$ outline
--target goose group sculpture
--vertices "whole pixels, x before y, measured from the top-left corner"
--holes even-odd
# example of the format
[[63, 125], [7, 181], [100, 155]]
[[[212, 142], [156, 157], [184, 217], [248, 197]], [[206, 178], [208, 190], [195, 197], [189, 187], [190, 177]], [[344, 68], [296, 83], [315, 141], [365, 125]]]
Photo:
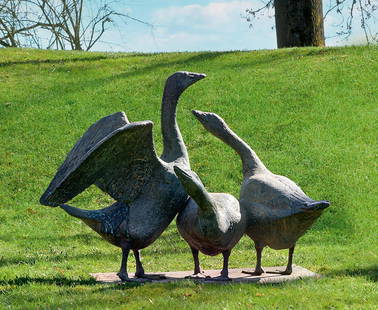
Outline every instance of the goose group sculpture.
[[179, 213], [176, 221], [178, 230], [183, 238], [187, 241], [191, 249], [194, 261], [194, 276], [199, 276], [201, 272], [198, 255], [199, 251], [207, 255], [213, 256], [222, 253], [223, 257], [223, 268], [219, 277], [212, 278], [211, 280], [229, 280], [228, 273], [228, 263], [232, 248], [236, 245], [244, 233], [245, 227], [245, 217], [240, 207], [239, 202], [234, 196], [224, 193], [208, 193], [199, 177], [192, 171], [175, 166], [174, 170], [180, 181], [190, 197], [185, 207]]
[[[153, 143], [152, 130], [153, 125], [151, 121], [134, 122], [130, 123], [123, 111], [106, 117], [93, 124], [71, 150], [40, 200], [41, 204], [54, 207], [59, 206], [69, 214], [80, 219], [109, 242], [122, 249], [122, 262], [118, 275], [122, 281], [129, 281], [127, 270], [127, 261], [130, 250], [133, 251], [136, 261], [136, 277], [152, 278], [145, 274], [140, 258], [139, 250], [145, 248], [155, 241], [184, 206], [188, 198], [187, 194], [173, 171], [173, 165], [190, 169], [188, 154], [176, 121], [176, 107], [180, 96], [185, 89], [204, 78], [204, 74], [185, 72], [177, 72], [167, 79], [164, 90], [161, 109], [161, 118], [163, 141], [163, 155], [159, 158], [156, 154]], [[100, 210], [82, 210], [65, 203], [93, 184], [97, 186], [117, 201], [110, 206]]]
[[204, 127], [208, 131], [235, 150], [241, 158], [242, 163], [243, 181], [240, 191], [240, 205], [246, 215], [246, 234], [254, 241], [257, 259], [256, 267], [252, 275], [261, 275], [264, 271], [261, 265], [262, 250], [266, 246], [276, 250], [289, 249], [289, 256], [286, 269], [281, 273], [288, 275], [292, 273], [292, 259], [296, 242], [330, 204], [328, 201], [321, 200], [317, 201], [310, 198], [292, 181], [286, 177], [274, 174], [268, 170], [250, 146], [237, 136], [217, 114], [198, 111], [191, 111]]
[[[245, 232], [254, 241], [257, 259], [254, 275], [260, 275], [264, 272], [261, 262], [263, 248], [268, 246], [274, 249], [290, 249], [286, 270], [282, 274], [291, 274], [294, 249], [297, 241], [329, 205], [328, 201], [311, 199], [290, 179], [270, 172], [249, 145], [236, 135], [218, 115], [209, 112], [193, 111], [194, 115], [206, 129], [235, 150], [241, 158], [244, 179], [241, 186], [239, 201], [231, 195], [223, 193], [208, 193], [200, 179], [190, 168], [188, 153], [176, 120], [176, 109], [179, 97], [190, 86], [204, 78], [204, 74], [181, 71], [173, 74], [166, 80], [161, 107], [161, 121], [163, 141], [163, 153], [159, 158], [155, 151], [152, 132], [153, 125], [151, 121], [130, 122], [123, 111], [104, 117], [89, 127], [70, 152], [40, 199], [41, 204], [62, 209], [70, 215], [80, 219], [108, 242], [122, 249], [121, 267], [118, 276], [123, 281], [132, 281], [128, 274], [127, 265], [129, 253], [133, 251], [136, 263], [135, 278], [155, 278], [145, 273], [140, 257], [140, 250], [152, 244], [168, 226], [177, 214], [177, 229], [191, 248], [194, 261], [194, 278], [202, 275], [198, 255], [200, 251], [207, 255], [223, 254], [223, 268], [220, 275], [214, 280], [228, 280], [228, 262], [231, 251]], [[73, 198], [93, 184], [112, 197], [116, 202], [101, 210], [85, 210], [66, 204]]]

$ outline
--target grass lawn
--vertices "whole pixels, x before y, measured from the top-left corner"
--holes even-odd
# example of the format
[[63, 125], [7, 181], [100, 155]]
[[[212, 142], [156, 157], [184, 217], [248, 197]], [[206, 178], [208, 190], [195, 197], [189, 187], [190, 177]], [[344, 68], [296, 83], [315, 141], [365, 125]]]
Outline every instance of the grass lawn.
[[[146, 309], [150, 308], [197, 309], [378, 309], [378, 217], [377, 206], [378, 46], [367, 47], [286, 49], [271, 51], [244, 52], [145, 54], [128, 54], [61, 52], [32, 50], [0, 49], [0, 309]], [[99, 118], [118, 111], [125, 111], [131, 121], [150, 120], [154, 122], [154, 138], [159, 154], [163, 148], [160, 127], [160, 102], [164, 83], [167, 76], [179, 69], [207, 73], [208, 77], [185, 91], [178, 107], [178, 121], [190, 155], [192, 166], [211, 192], [227, 192], [237, 196], [242, 178], [240, 158], [232, 150], [203, 129], [190, 113], [192, 109], [215, 112], [222, 116], [234, 131], [249, 143], [272, 172], [291, 177], [311, 198], [331, 200], [332, 204], [306, 235], [299, 240], [293, 262], [325, 276], [320, 280], [303, 280], [287, 284], [258, 286], [250, 284], [210, 285], [195, 284], [189, 281], [172, 284], [108, 285], [97, 284], [88, 276], [89, 272], [110, 272], [119, 270], [121, 254], [119, 249], [107, 243], [80, 221], [65, 214], [63, 210], [39, 205], [38, 200], [68, 152], [85, 130]], [[191, 252], [172, 224], [155, 243], [142, 251], [145, 271], [192, 270]], [[231, 255], [229, 267], [253, 267], [256, 261], [252, 241], [244, 236]], [[74, 206], [97, 209], [110, 203], [111, 199], [92, 186], [70, 203]], [[262, 266], [286, 265], [287, 252], [265, 249]], [[201, 255], [202, 268], [221, 268], [222, 256], [208, 257]], [[129, 270], [134, 271], [134, 261], [130, 255]]]

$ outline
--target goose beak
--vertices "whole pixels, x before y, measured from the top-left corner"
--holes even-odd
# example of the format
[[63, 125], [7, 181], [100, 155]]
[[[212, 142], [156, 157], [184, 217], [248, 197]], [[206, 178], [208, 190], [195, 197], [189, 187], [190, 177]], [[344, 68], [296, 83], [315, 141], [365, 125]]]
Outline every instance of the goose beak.
[[188, 76], [192, 79], [192, 84], [196, 83], [197, 81], [201, 80], [206, 77], [206, 74], [200, 73], [198, 73], [188, 72]]
[[[224, 121], [218, 116], [214, 113], [208, 112], [204, 112], [197, 110], [192, 110], [192, 113], [203, 126], [207, 129], [210, 127], [218, 126], [222, 125]], [[226, 127], [228, 126], [224, 125], [222, 126]]]
[[204, 120], [205, 116], [206, 113], [198, 110], [192, 110], [192, 114], [200, 121]]

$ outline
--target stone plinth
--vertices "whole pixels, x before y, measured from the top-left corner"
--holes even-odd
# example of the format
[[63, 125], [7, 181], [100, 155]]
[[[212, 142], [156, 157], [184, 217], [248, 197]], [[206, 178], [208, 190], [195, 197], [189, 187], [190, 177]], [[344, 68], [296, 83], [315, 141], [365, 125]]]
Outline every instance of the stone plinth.
[[[233, 281], [213, 281], [209, 278], [202, 277], [193, 279], [194, 281], [198, 281], [204, 283], [256, 283], [260, 284], [277, 283], [312, 277], [321, 277], [317, 274], [300, 266], [293, 265], [293, 271], [291, 275], [283, 275], [276, 273], [285, 270], [286, 266], [280, 267], [264, 267], [265, 273], [259, 276], [253, 276], [249, 274], [242, 273], [243, 270], [253, 272], [253, 269], [248, 268], [236, 269], [229, 269], [229, 276]], [[174, 271], [176, 272], [171, 272], [149, 273], [149, 275], [154, 275], [157, 279], [151, 280], [148, 282], [157, 283], [163, 283], [184, 280], [188, 279], [185, 277], [192, 276], [192, 271]], [[121, 283], [121, 282], [116, 273], [91, 273], [90, 275], [96, 279], [96, 281], [103, 283]], [[215, 277], [220, 275], [220, 270], [204, 270], [204, 276]], [[146, 279], [135, 279], [133, 273], [129, 273], [129, 277], [134, 281], [141, 282], [146, 282]]]

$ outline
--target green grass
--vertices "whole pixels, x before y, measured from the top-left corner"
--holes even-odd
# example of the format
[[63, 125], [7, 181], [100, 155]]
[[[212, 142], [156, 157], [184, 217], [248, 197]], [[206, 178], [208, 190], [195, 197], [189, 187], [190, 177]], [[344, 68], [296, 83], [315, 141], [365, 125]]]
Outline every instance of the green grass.
[[[179, 309], [378, 309], [378, 255], [377, 168], [378, 46], [367, 47], [287, 49], [272, 51], [214, 53], [124, 54], [61, 52], [30, 50], [0, 49], [0, 308], [67, 309], [129, 309], [173, 307]], [[100, 285], [91, 280], [88, 273], [117, 271], [120, 263], [120, 250], [105, 242], [80, 221], [67, 215], [61, 210], [40, 206], [38, 200], [73, 144], [91, 124], [100, 118], [117, 111], [125, 111], [131, 121], [151, 120], [155, 123], [154, 136], [158, 153], [162, 150], [160, 131], [160, 102], [165, 78], [178, 69], [208, 73], [208, 77], [184, 92], [178, 110], [178, 119], [191, 159], [192, 167], [200, 176], [210, 191], [231, 193], [237, 196], [242, 177], [239, 157], [230, 149], [204, 130], [191, 114], [190, 109], [215, 112], [222, 116], [234, 131], [249, 143], [273, 172], [288, 176], [295, 181], [313, 198], [330, 200], [333, 204], [298, 243], [293, 262], [324, 275], [320, 280], [303, 280], [288, 284], [256, 286], [252, 284], [202, 285], [186, 281], [174, 284], [118, 285]], [[146, 271], [188, 270], [192, 268], [191, 254], [173, 224], [153, 245], [142, 251]], [[244, 237], [234, 250], [230, 262], [231, 267], [254, 267], [255, 259], [252, 242]], [[101, 208], [112, 201], [97, 189], [91, 188], [74, 199], [73, 205], [84, 208]], [[285, 265], [287, 252], [265, 249], [263, 259], [264, 266]], [[221, 268], [221, 257], [200, 257], [203, 268]], [[131, 257], [128, 270], [134, 270], [134, 262]]]

